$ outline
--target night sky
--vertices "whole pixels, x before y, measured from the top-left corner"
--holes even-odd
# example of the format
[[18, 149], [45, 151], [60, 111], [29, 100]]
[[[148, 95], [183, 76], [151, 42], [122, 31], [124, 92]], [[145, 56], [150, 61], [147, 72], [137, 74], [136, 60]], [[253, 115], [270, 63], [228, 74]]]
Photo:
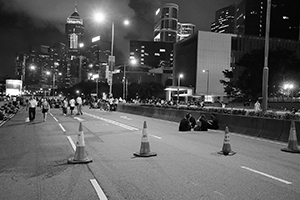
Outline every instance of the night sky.
[[[22, 52], [28, 54], [31, 46], [47, 45], [51, 46], [56, 42], [66, 42], [64, 31], [66, 20], [74, 11], [75, 4], [77, 4], [78, 13], [84, 21], [85, 30], [84, 41], [86, 47], [90, 45], [91, 38], [100, 34], [102, 40], [110, 41], [111, 33], [111, 22], [109, 21], [100, 24], [93, 21], [93, 14], [101, 11], [111, 20], [115, 21], [115, 48], [116, 62], [123, 62], [124, 56], [129, 54], [129, 40], [140, 40], [153, 41], [154, 16], [155, 12], [163, 3], [175, 3], [179, 5], [179, 22], [189, 22], [195, 24], [197, 30], [210, 31], [210, 24], [214, 21], [215, 11], [233, 3], [240, 3], [242, 0], [0, 0], [0, 76], [13, 76], [15, 67], [15, 56], [17, 52]], [[123, 27], [121, 21], [126, 18], [131, 21], [130, 27]]]

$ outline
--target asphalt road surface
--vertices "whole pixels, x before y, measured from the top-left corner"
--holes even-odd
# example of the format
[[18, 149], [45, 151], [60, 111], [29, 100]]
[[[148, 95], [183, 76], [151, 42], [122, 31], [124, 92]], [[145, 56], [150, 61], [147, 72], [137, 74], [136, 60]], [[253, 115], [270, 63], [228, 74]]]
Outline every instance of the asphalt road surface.
[[[256, 199], [271, 200], [300, 199], [300, 154], [293, 154], [280, 151], [288, 144], [245, 136], [229, 132], [231, 149], [237, 153], [232, 156], [225, 156], [217, 153], [222, 149], [224, 138], [224, 130], [201, 132], [179, 132], [177, 123], [118, 112], [108, 112], [84, 107], [84, 115], [64, 116], [59, 109], [52, 109], [46, 122], [42, 122], [41, 112], [38, 108], [35, 122], [26, 122], [27, 113], [24, 109], [0, 127], [0, 199], [101, 199], [118, 200], [124, 199], [147, 200], [175, 200], [179, 199], [192, 200], [206, 199], [227, 200], [252, 200]], [[82, 124], [85, 143], [85, 149], [93, 162], [86, 164], [67, 164], [67, 159], [74, 156], [80, 121]], [[146, 158], [134, 157], [133, 153], [140, 151], [142, 135], [143, 131], [147, 132], [151, 152], [156, 152], [157, 156]], [[144, 120], [147, 124], [147, 128], [143, 129]]]

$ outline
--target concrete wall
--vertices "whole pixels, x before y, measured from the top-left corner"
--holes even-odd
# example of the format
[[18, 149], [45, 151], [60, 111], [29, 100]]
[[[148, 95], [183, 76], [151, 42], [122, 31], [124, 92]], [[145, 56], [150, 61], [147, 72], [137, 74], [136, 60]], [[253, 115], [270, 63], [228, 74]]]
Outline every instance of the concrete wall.
[[209, 32], [199, 31], [198, 34], [197, 59], [197, 70], [196, 68], [197, 73], [195, 93], [198, 95], [207, 93], [207, 80], [208, 72], [203, 72], [203, 70], [209, 70], [209, 86], [208, 95], [214, 95], [221, 96], [225, 95], [224, 90], [224, 86], [219, 81], [224, 78], [222, 71], [226, 69], [230, 69], [231, 53], [231, 39], [232, 35], [228, 34], [222, 34]]

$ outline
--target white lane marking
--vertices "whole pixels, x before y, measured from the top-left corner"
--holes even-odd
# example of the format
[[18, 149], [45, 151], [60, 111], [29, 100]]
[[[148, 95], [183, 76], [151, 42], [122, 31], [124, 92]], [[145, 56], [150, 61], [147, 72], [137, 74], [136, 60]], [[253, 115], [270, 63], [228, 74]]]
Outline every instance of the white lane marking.
[[57, 122], [59, 121], [53, 116], [54, 120]]
[[161, 139], [163, 138], [158, 136], [151, 134], [148, 135], [151, 136], [157, 139]]
[[98, 183], [96, 179], [90, 179], [90, 181], [94, 188], [100, 200], [107, 200], [107, 198], [103, 191]]
[[260, 138], [255, 137], [251, 136], [250, 136], [239, 134], [234, 133], [230, 132], [231, 135], [233, 135], [249, 139], [251, 139], [259, 141], [267, 142], [279, 145], [286, 145], [286, 143], [273, 141], [271, 140]]
[[75, 117], [73, 118], [79, 121], [83, 121], [85, 120], [78, 117]]
[[0, 127], [5, 124], [6, 121], [3, 121], [0, 123]]
[[67, 136], [67, 138], [71, 145], [74, 151], [76, 151], [76, 146], [74, 142], [73, 141], [70, 136]]
[[62, 132], [66, 132], [66, 131], [63, 126], [59, 123], [60, 128], [64, 131]]
[[108, 123], [113, 124], [120, 127], [130, 130], [137, 131], [135, 130], [140, 130], [136, 128], [131, 126], [120, 123], [109, 119], [104, 118], [97, 116], [87, 113], [85, 113], [85, 114], [100, 120], [104, 121]]
[[267, 177], [281, 182], [287, 184], [291, 184], [293, 183], [288, 181], [272, 176], [273, 175], [269, 175], [265, 173], [252, 169], [244, 166], [241, 166], [241, 168], [245, 169], [258, 174], [262, 175]]
[[128, 116], [120, 116], [120, 118], [127, 119], [127, 120], [131, 120], [133, 119], [126, 117]]

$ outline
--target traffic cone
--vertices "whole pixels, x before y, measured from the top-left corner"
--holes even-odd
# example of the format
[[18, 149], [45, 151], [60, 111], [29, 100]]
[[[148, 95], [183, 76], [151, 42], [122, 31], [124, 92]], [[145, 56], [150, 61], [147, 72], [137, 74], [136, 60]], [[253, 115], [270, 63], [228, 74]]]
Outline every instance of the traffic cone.
[[227, 156], [228, 155], [232, 156], [233, 155], [237, 153], [231, 150], [229, 135], [229, 130], [227, 126], [226, 126], [225, 130], [225, 134], [223, 146], [222, 150], [219, 152], [218, 153], [218, 154], [222, 154]]
[[158, 154], [150, 151], [150, 146], [147, 134], [147, 126], [146, 121], [144, 121], [142, 135], [141, 145], [140, 152], [137, 152], [133, 154], [134, 156], [141, 157], [148, 157], [155, 156]]
[[82, 129], [82, 124], [80, 121], [79, 128], [79, 133], [77, 137], [76, 149], [74, 158], [70, 158], [68, 161], [69, 164], [77, 164], [86, 163], [93, 162], [91, 161], [93, 160], [86, 156], [85, 145], [84, 137], [84, 133]]
[[285, 152], [296, 153], [300, 153], [300, 150], [298, 149], [297, 140], [297, 136], [296, 132], [295, 123], [293, 120], [291, 123], [289, 138], [288, 141], [288, 147], [286, 148], [280, 149]]

